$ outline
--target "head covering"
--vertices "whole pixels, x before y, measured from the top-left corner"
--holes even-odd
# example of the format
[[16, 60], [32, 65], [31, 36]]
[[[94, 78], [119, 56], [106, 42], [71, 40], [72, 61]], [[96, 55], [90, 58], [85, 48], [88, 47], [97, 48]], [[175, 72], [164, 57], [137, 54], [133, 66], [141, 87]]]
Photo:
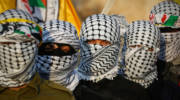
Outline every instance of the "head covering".
[[[180, 5], [177, 4], [177, 3], [170, 1], [163, 1], [153, 7], [151, 11], [150, 18], [151, 22], [155, 24], [159, 27], [167, 27], [176, 28], [180, 28]], [[162, 33], [161, 41], [161, 45], [159, 59], [167, 61], [172, 61], [179, 56], [180, 56], [180, 38], [180, 31], [176, 32], [170, 33]]]
[[[126, 40], [126, 34], [128, 23], [125, 18], [124, 16], [120, 15], [111, 15], [112, 17], [116, 19], [120, 27], [120, 37], [121, 35], [120, 40], [121, 42], [120, 43], [121, 47], [120, 45], [120, 52], [119, 59], [118, 63], [120, 67], [123, 67], [125, 64], [124, 60], [125, 62], [125, 56], [126, 44], [125, 40], [126, 42], [125, 38]], [[122, 73], [123, 75], [123, 68], [120, 69], [120, 75]]]
[[78, 60], [78, 53], [80, 45], [79, 43], [79, 39], [77, 35], [77, 32], [74, 26], [68, 22], [56, 20], [51, 20], [42, 25], [43, 29], [43, 36], [42, 43], [48, 43], [46, 42], [57, 43], [63, 43], [71, 45], [76, 51], [76, 53], [72, 55], [65, 56], [59, 57], [61, 56], [57, 56], [44, 55], [40, 56], [40, 54], [37, 59], [37, 64], [36, 64], [41, 77], [48, 79], [56, 83], [62, 84], [63, 85], [71, 90], [75, 90], [73, 89], [78, 85], [79, 79], [75, 71], [74, 70], [77, 64]]
[[152, 23], [159, 25], [162, 27], [164, 26], [175, 27], [179, 27], [180, 25], [180, 17], [179, 19], [180, 13], [180, 5], [177, 4], [177, 3], [170, 1], [163, 1], [153, 7], [150, 13], [150, 19]]
[[128, 24], [128, 22], [126, 20], [125, 16], [119, 15], [111, 15], [112, 17], [116, 19], [120, 27], [120, 33], [121, 31], [120, 36], [122, 36], [122, 38], [123, 38], [127, 28]]
[[8, 10], [0, 14], [0, 85], [4, 87], [17, 87], [28, 83], [31, 79], [36, 71], [35, 72], [34, 62], [35, 56], [37, 52], [37, 46], [39, 42], [39, 40], [33, 36], [41, 35], [40, 34], [40, 27], [36, 24], [33, 21], [33, 19], [28, 13], [21, 10]]
[[[116, 76], [119, 68], [117, 65], [118, 58], [120, 46], [120, 38], [119, 27], [116, 20], [111, 16], [106, 15], [102, 14], [97, 14], [95, 15], [89, 16], [84, 22], [82, 25], [80, 36], [80, 54], [81, 58], [79, 68], [78, 66], [78, 71], [81, 78], [87, 80], [91, 80], [95, 82], [96, 82], [104, 78], [108, 78], [111, 79]], [[105, 40], [110, 42], [111, 44], [107, 46], [102, 46], [98, 44], [89, 44], [88, 45], [87, 40], [97, 40], [97, 39], [101, 40]]]
[[[146, 88], [147, 87], [156, 79], [157, 79], [157, 69], [156, 65], [158, 50], [159, 52], [160, 34], [158, 28], [152, 24], [148, 21], [134, 21], [128, 26], [127, 37], [127, 49], [125, 57], [126, 68], [125, 70], [126, 78], [134, 82], [138, 83]], [[150, 51], [147, 49], [150, 49], [154, 51]], [[135, 47], [130, 47], [133, 46]]]

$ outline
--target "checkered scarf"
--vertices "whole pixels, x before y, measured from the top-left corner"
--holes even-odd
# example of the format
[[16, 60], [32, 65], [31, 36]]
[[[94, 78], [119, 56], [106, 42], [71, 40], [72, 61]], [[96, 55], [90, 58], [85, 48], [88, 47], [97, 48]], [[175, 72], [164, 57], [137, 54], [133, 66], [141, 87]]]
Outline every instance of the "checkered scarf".
[[[120, 46], [120, 38], [119, 27], [115, 19], [110, 16], [105, 15], [101, 14], [98, 14], [88, 17], [82, 25], [80, 37], [80, 44], [81, 48], [80, 53], [81, 57], [80, 64], [78, 70], [79, 74], [82, 79], [89, 80], [96, 82], [104, 78], [112, 79], [112, 78], [116, 76], [119, 68], [117, 65], [118, 58]], [[102, 46], [97, 44], [89, 44], [85, 41], [90, 40], [97, 40], [95, 39], [105, 40], [111, 42], [111, 45], [106, 46]]]
[[73, 25], [67, 22], [55, 20], [54, 20], [46, 22], [43, 26], [42, 24], [43, 30], [43, 43], [51, 42], [52, 43], [63, 43], [71, 45], [71, 46], [78, 52], [70, 56], [61, 56], [63, 57], [55, 56], [51, 56], [45, 55], [41, 56], [39, 55], [37, 59], [37, 67], [40, 74], [43, 78], [48, 79], [57, 83], [59, 83], [65, 86], [71, 90], [73, 90], [78, 84], [79, 80], [77, 75], [75, 71], [74, 70], [76, 66], [78, 60], [79, 40], [76, 30]]
[[[162, 1], [164, 2], [160, 2], [158, 5], [154, 6], [152, 10], [151, 11], [150, 19], [153, 23], [162, 25], [166, 26], [167, 23], [172, 23], [172, 25], [173, 26], [167, 26], [169, 27], [176, 28], [180, 28], [180, 5], [179, 5], [174, 2], [166, 1]], [[162, 33], [161, 44], [159, 59], [164, 60], [169, 62], [172, 61], [179, 56], [180, 56], [180, 49], [180, 32], [172, 33]], [[160, 27], [163, 27], [161, 26], [157, 25]], [[174, 22], [176, 23], [173, 24], [173, 22]]]
[[[157, 79], [157, 68], [156, 64], [159, 46], [160, 38], [160, 34], [158, 28], [157, 29], [154, 25], [147, 21], [136, 21], [134, 22], [128, 26], [127, 37], [127, 49], [125, 57], [126, 67], [125, 72], [127, 80], [128, 79], [134, 82], [138, 83], [146, 88], [156, 79]], [[148, 51], [149, 47], [153, 49], [153, 51]], [[138, 44], [139, 45], [142, 47], [137, 47]], [[136, 46], [136, 47], [132, 47], [130, 46]]]
[[35, 34], [40, 33], [35, 29], [36, 25], [35, 26], [33, 22], [32, 23], [30, 22], [34, 19], [27, 13], [21, 10], [8, 10], [3, 13], [0, 14], [0, 63], [0, 85], [4, 87], [17, 87], [25, 84], [29, 82], [36, 71], [35, 72], [34, 62], [35, 56], [37, 52], [37, 45], [39, 41], [31, 34], [37, 33]]
[[121, 36], [120, 39], [121, 42], [120, 43], [121, 47], [120, 45], [120, 53], [118, 63], [121, 68], [119, 72], [121, 73], [119, 74], [123, 74], [124, 70], [123, 68], [125, 64], [125, 53], [126, 45], [125, 40], [128, 23], [125, 18], [124, 16], [118, 15], [112, 15], [112, 17], [114, 17], [117, 21], [120, 27], [120, 33], [121, 31], [120, 36]]
[[159, 25], [161, 25], [161, 27], [165, 26], [178, 27], [180, 26], [180, 17], [179, 19], [180, 13], [180, 5], [177, 4], [177, 3], [170, 1], [164, 1], [162, 2], [161, 2], [153, 7], [150, 13], [150, 19], [152, 23]]
[[120, 36], [124, 37], [124, 35], [126, 31], [128, 24], [128, 23], [125, 18], [124, 16], [120, 15], [111, 15], [112, 17], [116, 19], [120, 27], [120, 33], [121, 31]]
[[180, 56], [180, 32], [175, 32], [177, 33], [162, 33], [162, 35], [160, 49], [159, 59], [163, 60], [164, 61], [170, 62], [174, 60], [179, 56]]

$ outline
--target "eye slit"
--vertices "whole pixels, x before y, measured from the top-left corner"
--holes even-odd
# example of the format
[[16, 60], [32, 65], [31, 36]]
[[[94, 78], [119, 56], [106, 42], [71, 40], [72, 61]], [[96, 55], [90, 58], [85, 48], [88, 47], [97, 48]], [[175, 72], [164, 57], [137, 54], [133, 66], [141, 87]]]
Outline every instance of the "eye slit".
[[[132, 45], [128, 47], [133, 48], [139, 47], [138, 48], [143, 47], [140, 45]], [[154, 48], [147, 48], [146, 51], [154, 51]]]
[[86, 43], [91, 44], [97, 44], [102, 46], [106, 46], [111, 44], [112, 43], [106, 40], [102, 40], [98, 39], [96, 40], [87, 40]]
[[38, 54], [41, 55], [46, 55], [57, 56], [61, 56], [59, 57], [63, 56], [67, 56], [70, 55], [70, 56], [76, 53], [76, 51], [71, 45], [62, 43], [44, 43], [40, 45]]
[[139, 48], [143, 46], [140, 45], [132, 45], [128, 47], [134, 48], [138, 47]]
[[166, 27], [163, 27], [159, 28], [161, 33], [172, 33], [180, 31], [180, 28], [176, 28]]
[[41, 51], [50, 52], [55, 50], [52, 43], [45, 43], [41, 45], [40, 44], [39, 49]]
[[5, 45], [16, 44], [15, 42], [0, 42], [0, 44]]
[[64, 45], [65, 46], [61, 46], [60, 49], [64, 52], [66, 53], [70, 51], [71, 47], [70, 49], [70, 46]]
[[96, 44], [96, 41], [94, 40], [87, 40], [86, 42], [89, 44]]
[[154, 49], [152, 48], [148, 48], [147, 51], [154, 51]]
[[76, 51], [71, 45], [65, 44], [61, 44], [59, 47], [59, 48], [62, 52], [72, 54], [76, 53]]
[[101, 42], [100, 40], [100, 45], [106, 46], [112, 44], [108, 41], [102, 40]]
[[53, 49], [57, 47], [53, 45], [55, 44], [48, 44], [45, 46], [45, 50], [46, 49], [50, 50]]

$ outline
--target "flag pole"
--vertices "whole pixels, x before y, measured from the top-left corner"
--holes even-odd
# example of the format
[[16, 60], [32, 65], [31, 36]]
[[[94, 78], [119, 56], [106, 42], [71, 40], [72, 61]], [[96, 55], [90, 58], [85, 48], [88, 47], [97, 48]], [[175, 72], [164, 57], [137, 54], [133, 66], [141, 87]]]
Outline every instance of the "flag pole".
[[115, 1], [116, 0], [107, 0], [105, 5], [101, 13], [102, 14], [108, 14], [113, 5]]

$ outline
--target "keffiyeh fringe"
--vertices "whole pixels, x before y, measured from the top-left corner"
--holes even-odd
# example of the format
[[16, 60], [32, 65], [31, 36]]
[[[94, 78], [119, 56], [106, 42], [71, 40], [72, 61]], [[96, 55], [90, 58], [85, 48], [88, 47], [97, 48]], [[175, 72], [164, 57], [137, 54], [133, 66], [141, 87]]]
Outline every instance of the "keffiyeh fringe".
[[[157, 75], [157, 71], [153, 72], [149, 74], [148, 73], [148, 77], [147, 75], [145, 79], [136, 79], [129, 77], [125, 76], [125, 78], [132, 81], [136, 83], [138, 83], [145, 88], [147, 88], [156, 80], [158, 80]], [[155, 65], [155, 67], [156, 67], [156, 66]]]
[[77, 71], [79, 76], [80, 76], [80, 79], [82, 79], [95, 82], [97, 83], [99, 81], [105, 78], [109, 79], [110, 80], [114, 80], [112, 79], [118, 75], [119, 68], [120, 70], [119, 66], [115, 66], [115, 67], [111, 69], [111, 70], [104, 74], [97, 76], [88, 76], [81, 73]]

